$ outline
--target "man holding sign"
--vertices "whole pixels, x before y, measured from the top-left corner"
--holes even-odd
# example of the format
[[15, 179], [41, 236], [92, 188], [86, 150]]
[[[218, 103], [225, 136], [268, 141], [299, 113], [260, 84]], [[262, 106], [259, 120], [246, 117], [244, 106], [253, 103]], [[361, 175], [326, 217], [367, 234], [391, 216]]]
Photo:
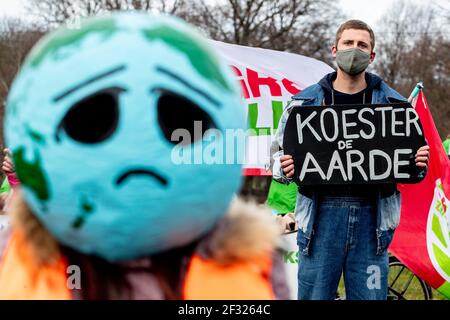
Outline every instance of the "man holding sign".
[[396, 182], [413, 183], [420, 181], [425, 175], [428, 159], [428, 147], [425, 142], [421, 125], [416, 113], [403, 97], [377, 76], [364, 71], [375, 58], [374, 47], [375, 39], [372, 29], [362, 21], [350, 20], [339, 26], [332, 52], [338, 67], [337, 72], [328, 74], [318, 83], [307, 88], [293, 98], [282, 115], [272, 150], [278, 150], [273, 156], [273, 178], [282, 183], [296, 182], [299, 186], [295, 212], [299, 228], [297, 240], [299, 248], [298, 299], [334, 299], [342, 272], [344, 275], [347, 299], [386, 299], [388, 266], [387, 250], [400, 219], [400, 195], [396, 187]]

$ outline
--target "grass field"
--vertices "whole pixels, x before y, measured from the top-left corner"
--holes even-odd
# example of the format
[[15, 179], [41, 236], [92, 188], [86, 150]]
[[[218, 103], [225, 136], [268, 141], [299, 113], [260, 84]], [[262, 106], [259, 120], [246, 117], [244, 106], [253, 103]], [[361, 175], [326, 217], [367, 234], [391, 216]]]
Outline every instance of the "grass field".
[[[427, 289], [423, 287], [424, 283], [408, 269], [403, 266], [399, 264], [397, 265], [394, 264], [390, 266], [388, 280], [390, 289], [391, 288], [401, 295], [405, 300], [425, 300], [426, 293], [425, 293]], [[436, 290], [431, 288], [431, 296], [433, 300], [446, 300], [446, 298]], [[340, 297], [345, 297], [345, 293], [344, 280], [342, 276], [341, 278], [338, 291]], [[388, 299], [398, 299], [391, 290], [388, 295]]]
[[[424, 300], [424, 296], [422, 291], [416, 285], [415, 288], [413, 286], [413, 290], [409, 289], [407, 295], [407, 300]], [[432, 289], [432, 300], [445, 300], [447, 299], [436, 290]], [[341, 281], [339, 285], [339, 296], [341, 297], [345, 297], [345, 293], [344, 282], [342, 278]], [[400, 282], [401, 284], [405, 284], [405, 282]]]

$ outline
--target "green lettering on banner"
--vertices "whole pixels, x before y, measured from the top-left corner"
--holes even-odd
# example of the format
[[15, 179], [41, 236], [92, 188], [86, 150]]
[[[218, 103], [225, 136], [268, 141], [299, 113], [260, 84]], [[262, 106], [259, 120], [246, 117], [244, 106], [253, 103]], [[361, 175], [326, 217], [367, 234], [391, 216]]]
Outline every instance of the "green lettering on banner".
[[274, 130], [276, 130], [278, 129], [278, 125], [283, 112], [283, 103], [280, 101], [272, 101], [273, 120], [273, 126]]
[[446, 249], [447, 247], [447, 245], [444, 236], [442, 232], [441, 227], [439, 220], [435, 214], [432, 219], [432, 229], [436, 236], [441, 242]]
[[248, 105], [248, 121], [249, 129], [250, 129], [254, 130], [249, 134], [258, 136], [263, 135], [270, 135], [271, 133], [271, 128], [267, 127], [263, 127], [259, 128], [257, 127], [258, 113], [258, 104], [256, 103], [252, 103]]
[[298, 258], [299, 252], [297, 251], [289, 251], [284, 254], [284, 263], [289, 264], [289, 263], [293, 264], [297, 264], [298, 262]]
[[[257, 127], [258, 115], [258, 103], [252, 103], [248, 105], [248, 123], [249, 129], [254, 130], [250, 134], [255, 136], [272, 135], [272, 128], [268, 127]], [[273, 130], [277, 129], [283, 110], [283, 103], [280, 101], [272, 101], [272, 106]]]

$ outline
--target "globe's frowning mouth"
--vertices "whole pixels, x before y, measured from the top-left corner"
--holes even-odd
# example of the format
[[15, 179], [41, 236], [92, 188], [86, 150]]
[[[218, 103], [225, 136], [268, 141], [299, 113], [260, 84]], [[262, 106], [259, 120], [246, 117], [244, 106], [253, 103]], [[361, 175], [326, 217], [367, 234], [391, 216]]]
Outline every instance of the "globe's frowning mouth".
[[168, 186], [168, 179], [153, 170], [146, 168], [135, 168], [126, 171], [117, 178], [115, 182], [118, 186], [122, 185], [125, 181], [135, 176], [147, 176], [152, 178], [164, 186]]

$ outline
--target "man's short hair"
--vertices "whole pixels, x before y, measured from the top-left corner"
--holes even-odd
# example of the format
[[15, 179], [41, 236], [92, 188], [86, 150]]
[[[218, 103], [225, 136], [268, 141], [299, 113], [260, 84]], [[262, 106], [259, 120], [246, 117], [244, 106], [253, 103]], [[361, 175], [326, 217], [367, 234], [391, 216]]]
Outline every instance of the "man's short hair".
[[373, 31], [369, 25], [364, 22], [360, 20], [349, 20], [341, 24], [336, 33], [336, 37], [335, 44], [337, 47], [338, 42], [341, 37], [344, 30], [350, 29], [365, 30], [369, 32], [371, 40], [371, 44], [372, 50], [372, 52], [375, 46], [375, 36]]

